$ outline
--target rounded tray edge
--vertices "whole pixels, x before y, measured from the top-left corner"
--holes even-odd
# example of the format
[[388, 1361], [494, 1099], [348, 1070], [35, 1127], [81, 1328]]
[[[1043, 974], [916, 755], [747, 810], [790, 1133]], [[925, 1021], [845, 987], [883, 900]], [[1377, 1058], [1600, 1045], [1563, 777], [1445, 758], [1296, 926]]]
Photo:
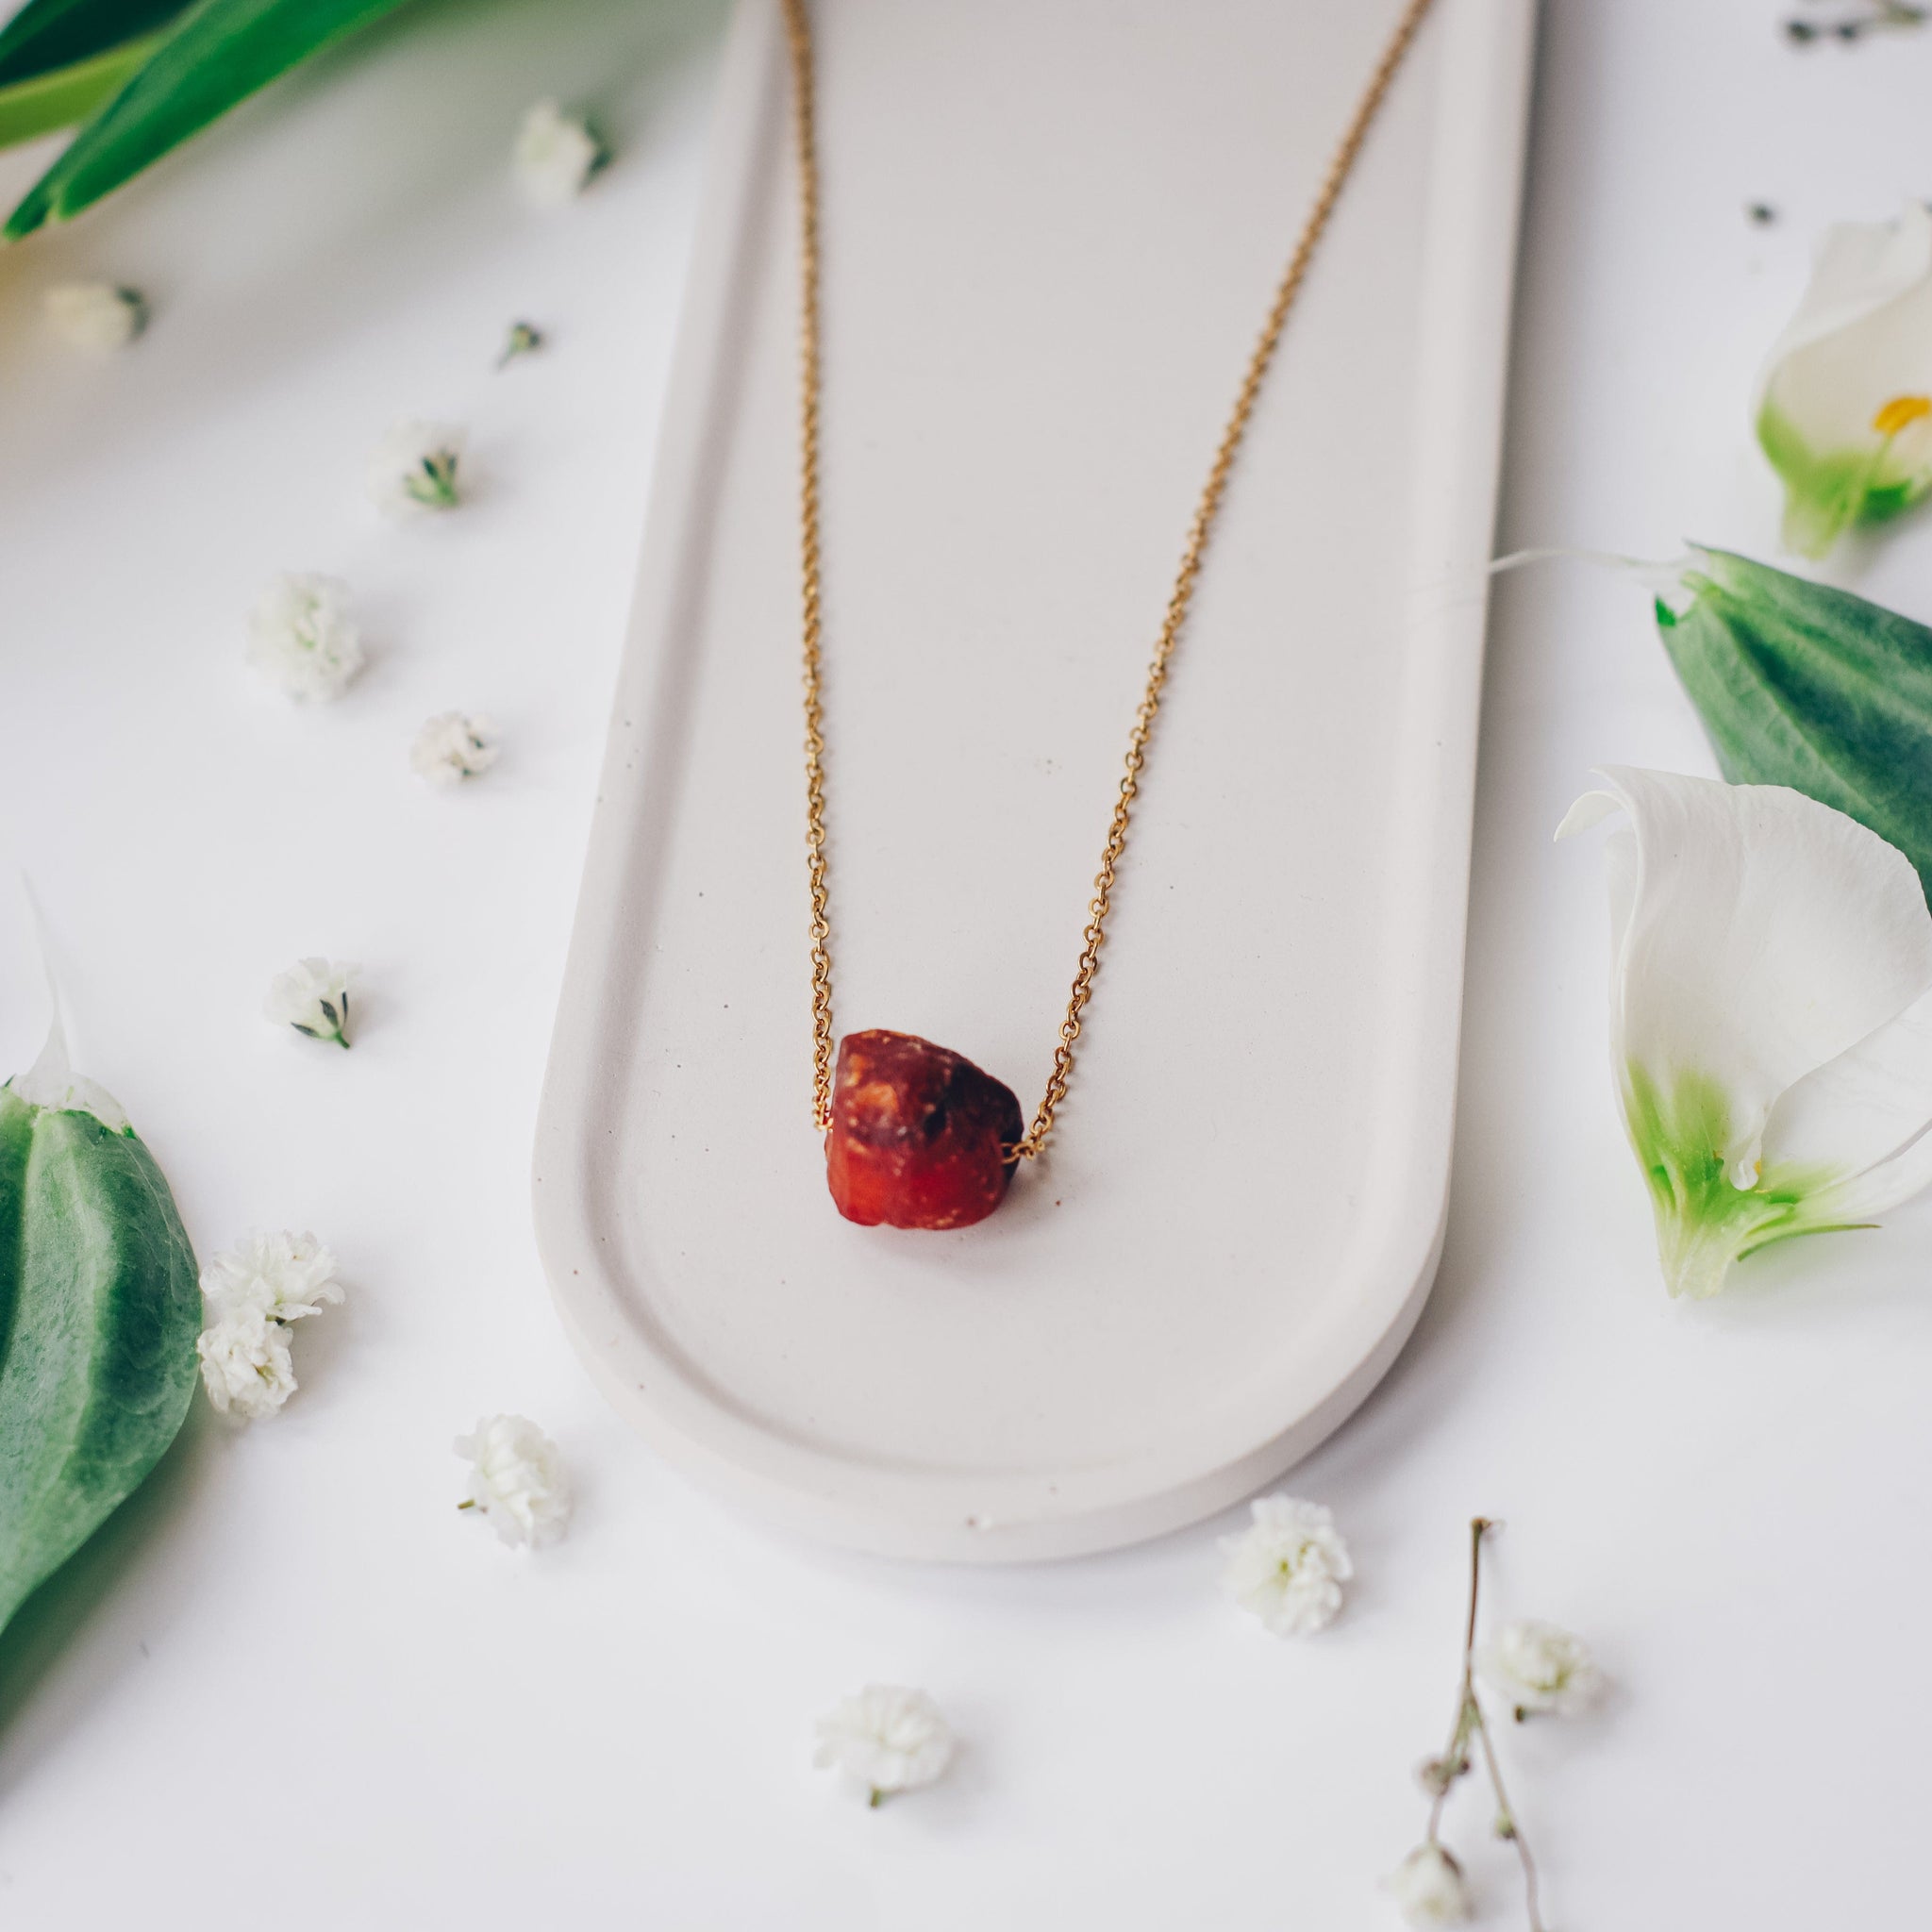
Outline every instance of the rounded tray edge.
[[1438, 1271], [1447, 1220], [1447, 1165], [1440, 1175], [1432, 1231], [1420, 1252], [1397, 1229], [1356, 1284], [1363, 1301], [1388, 1310], [1375, 1332], [1326, 1393], [1258, 1442], [1179, 1476], [1083, 1503], [1077, 1479], [1041, 1489], [1038, 1478], [1000, 1478], [1009, 1493], [991, 1507], [976, 1481], [879, 1476], [781, 1443], [724, 1410], [632, 1330], [630, 1351], [649, 1360], [650, 1381], [638, 1380], [638, 1365], [593, 1331], [584, 1299], [591, 1296], [618, 1302], [586, 1218], [573, 1210], [569, 1189], [544, 1180], [577, 1171], [574, 1131], [554, 1124], [547, 1091], [540, 1118], [533, 1178], [533, 1209], [540, 1257], [560, 1323], [589, 1374], [622, 1418], [659, 1453], [704, 1488], [784, 1532], [869, 1557], [965, 1564], [1015, 1564], [1090, 1556], [1150, 1541], [1207, 1519], [1276, 1480], [1315, 1450], [1360, 1407], [1393, 1365], [1419, 1321]]

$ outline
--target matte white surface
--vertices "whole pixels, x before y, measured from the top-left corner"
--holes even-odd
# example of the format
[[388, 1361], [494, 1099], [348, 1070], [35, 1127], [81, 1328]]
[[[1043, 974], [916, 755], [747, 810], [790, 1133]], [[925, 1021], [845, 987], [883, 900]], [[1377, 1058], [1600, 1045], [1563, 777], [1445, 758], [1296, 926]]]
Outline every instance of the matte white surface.
[[[1277, 1474], [1341, 1421], [1394, 1358], [1434, 1273], [1447, 1188], [1480, 664], [1529, 50], [1522, 0], [1450, 0], [1415, 45], [1326, 237], [1251, 428], [1159, 721], [1074, 1081], [1053, 1144], [989, 1224], [942, 1236], [853, 1228], [832, 1210], [812, 1121], [797, 648], [795, 188], [785, 140], [790, 94], [776, 0], [753, 0], [739, 20], [536, 1148], [539, 1245], [572, 1338], [622, 1412], [683, 1462], [787, 1526], [880, 1554], [1007, 1561], [1106, 1549], [1200, 1519]], [[836, 1022], [935, 1037], [1035, 1094], [1044, 1084], [1125, 736], [1188, 515], [1282, 258], [1394, 13], [1246, 0], [1119, 19], [1089, 0], [907, 9], [887, 0], [836, 0], [816, 9], [824, 201], [825, 711]]]
[[[1441, 1276], [1409, 1350], [1369, 1404], [1292, 1478], [1338, 1510], [1361, 1571], [1345, 1618], [1315, 1643], [1279, 1646], [1215, 1597], [1214, 1524], [1108, 1558], [978, 1573], [829, 1557], [764, 1531], [678, 1478], [608, 1409], [557, 1327], [528, 1228], [529, 1139], [602, 743], [685, 248], [718, 14], [595, 0], [505, 1], [425, 11], [252, 109], [71, 235], [0, 255], [0, 824], [38, 880], [70, 970], [78, 1046], [156, 1145], [204, 1249], [257, 1222], [311, 1226], [340, 1248], [355, 1296], [298, 1341], [303, 1390], [280, 1420], [232, 1439], [203, 1416], [155, 1492], [82, 1570], [61, 1610], [0, 1651], [0, 1916], [25, 1932], [342, 1932], [343, 1926], [700, 1932], [1108, 1928], [1369, 1932], [1394, 1923], [1374, 1885], [1421, 1826], [1409, 1770], [1448, 1719], [1465, 1517], [1501, 1513], [1493, 1607], [1585, 1629], [1623, 1688], [1601, 1723], [1508, 1740], [1561, 1932], [1908, 1925], [1918, 1919], [1927, 1714], [1932, 1210], [1763, 1257], [1716, 1306], [1670, 1306], [1603, 1074], [1604, 908], [1595, 855], [1548, 837], [1595, 760], [1710, 769], [1634, 591], [1575, 567], [1499, 583], [1487, 687], [1456, 1177]], [[1543, 24], [1501, 537], [1667, 554], [1685, 535], [1767, 551], [1777, 508], [1742, 422], [1756, 361], [1794, 301], [1819, 225], [1924, 192], [1932, 38], [1792, 53], [1760, 0], [1553, 0]], [[280, 565], [341, 569], [361, 592], [380, 656], [341, 709], [290, 713], [240, 666], [241, 612]], [[872, 1815], [808, 1769], [811, 1719], [868, 1678], [925, 1683], [967, 1738], [954, 1783]], [[536, 1416], [568, 1452], [584, 1491], [570, 1541], [524, 1563], [458, 1514], [452, 1436], [498, 1407]], [[467, 415], [490, 488], [461, 518], [403, 533], [375, 525], [358, 496], [362, 455], [393, 414]], [[554, 223], [517, 211], [497, 172], [516, 113], [544, 89], [608, 102], [622, 157], [591, 198]], [[267, 974], [313, 947], [364, 960], [369, 1026], [353, 1055], [308, 1052], [256, 1018]], [[157, 328], [124, 362], [74, 364], [38, 337], [39, 290], [77, 272], [148, 285]], [[421, 717], [456, 703], [492, 710], [507, 737], [501, 768], [455, 798], [416, 790], [405, 753]], [[0, 920], [0, 1062], [32, 1058], [42, 1011], [21, 929]], [[1902, 525], [1865, 581], [1872, 593], [1932, 619], [1932, 527]], [[1456, 1822], [1499, 1926], [1520, 1927], [1509, 1867], [1472, 1806]], [[555, 328], [546, 358], [490, 376], [500, 330], [519, 312]]]

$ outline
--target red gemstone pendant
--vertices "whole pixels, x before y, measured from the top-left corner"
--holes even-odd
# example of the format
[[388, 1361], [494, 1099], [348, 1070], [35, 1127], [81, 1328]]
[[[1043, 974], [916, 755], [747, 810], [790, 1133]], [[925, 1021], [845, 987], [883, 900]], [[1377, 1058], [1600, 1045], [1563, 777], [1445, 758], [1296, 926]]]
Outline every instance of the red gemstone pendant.
[[832, 1123], [825, 1141], [828, 1186], [840, 1213], [856, 1224], [937, 1230], [962, 1227], [986, 1218], [1001, 1204], [1016, 1163], [1008, 1154], [1024, 1131], [1020, 1105], [1013, 1091], [961, 1057], [922, 1039], [882, 1028], [848, 1034], [840, 1043], [832, 1094]]

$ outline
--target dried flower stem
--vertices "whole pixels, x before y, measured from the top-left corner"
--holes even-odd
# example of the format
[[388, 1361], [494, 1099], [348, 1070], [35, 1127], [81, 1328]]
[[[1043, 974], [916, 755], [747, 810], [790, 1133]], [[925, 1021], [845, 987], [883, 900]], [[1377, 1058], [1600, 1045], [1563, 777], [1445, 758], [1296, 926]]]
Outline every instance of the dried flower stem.
[[1508, 1802], [1489, 1727], [1478, 1706], [1472, 1695], [1471, 1707], [1475, 1715], [1475, 1725], [1497, 1806], [1495, 1828], [1499, 1836], [1505, 1837], [1515, 1846], [1524, 1873], [1526, 1914], [1530, 1932], [1544, 1932], [1540, 1911], [1539, 1876], [1534, 1857]]
[[1474, 1689], [1474, 1658], [1482, 1544], [1486, 1534], [1498, 1524], [1479, 1516], [1471, 1523], [1470, 1584], [1457, 1707], [1448, 1744], [1430, 1779], [1433, 1795], [1424, 1841], [1440, 1847], [1439, 1828], [1449, 1792], [1457, 1780], [1471, 1771], [1470, 1749], [1473, 1740], [1479, 1744], [1496, 1805], [1495, 1832], [1515, 1846], [1524, 1872], [1528, 1932], [1546, 1932], [1540, 1912], [1539, 1877], [1535, 1861], [1507, 1798], [1491, 1733]]

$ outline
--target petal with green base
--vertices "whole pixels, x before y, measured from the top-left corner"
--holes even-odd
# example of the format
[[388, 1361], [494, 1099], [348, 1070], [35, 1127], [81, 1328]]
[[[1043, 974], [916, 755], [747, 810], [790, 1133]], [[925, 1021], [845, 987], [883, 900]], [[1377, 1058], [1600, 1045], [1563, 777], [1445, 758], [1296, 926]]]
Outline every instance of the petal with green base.
[[1759, 443], [1785, 486], [1786, 499], [1782, 538], [1787, 548], [1804, 557], [1823, 558], [1848, 528], [1883, 523], [1918, 504], [1932, 489], [1932, 474], [1900, 475], [1889, 464], [1890, 439], [1874, 439], [1869, 445], [1821, 452], [1810, 448], [1781, 411], [1768, 402], [1759, 411], [1756, 427]]
[[1759, 1174], [1749, 1189], [1740, 1189], [1722, 1158], [1731, 1131], [1731, 1106], [1717, 1081], [1696, 1072], [1679, 1073], [1664, 1088], [1634, 1063], [1625, 1069], [1624, 1103], [1628, 1133], [1650, 1191], [1663, 1272], [1671, 1293], [1705, 1299], [1722, 1291], [1733, 1263], [1782, 1240], [1869, 1224], [1845, 1221], [1832, 1211], [1832, 1190], [1841, 1176], [1823, 1169], [1775, 1165]]

